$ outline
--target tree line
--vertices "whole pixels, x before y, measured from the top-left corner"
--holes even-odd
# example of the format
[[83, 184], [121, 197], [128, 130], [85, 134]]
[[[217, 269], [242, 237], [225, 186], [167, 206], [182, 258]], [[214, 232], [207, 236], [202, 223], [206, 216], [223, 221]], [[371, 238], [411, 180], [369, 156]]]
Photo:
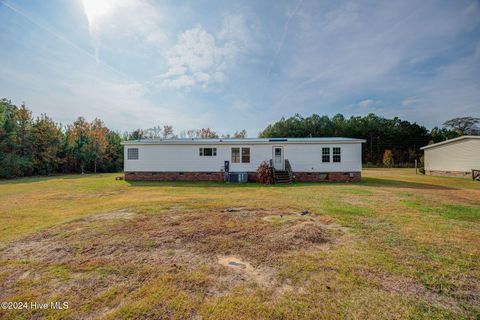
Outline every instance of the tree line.
[[415, 160], [421, 160], [422, 153], [420, 147], [430, 144], [435, 143], [467, 134], [479, 135], [480, 131], [478, 127], [480, 119], [472, 117], [455, 118], [444, 123], [442, 128], [435, 127], [430, 130], [416, 123], [412, 123], [398, 118], [388, 119], [371, 113], [365, 116], [354, 116], [347, 118], [340, 114], [331, 117], [314, 114], [305, 118], [298, 114], [289, 118], [283, 118], [265, 128], [259, 136], [264, 138], [285, 137], [345, 137], [365, 139], [366, 141], [362, 149], [362, 160], [365, 165], [379, 165], [383, 163], [385, 155], [389, 159], [385, 159], [389, 166], [408, 166], [413, 164]]
[[163, 127], [159, 126], [156, 126], [152, 128], [144, 129], [137, 129], [130, 133], [127, 132], [124, 136], [125, 136], [125, 140], [154, 139], [184, 139], [188, 138], [197, 139], [228, 138], [247, 138], [247, 131], [244, 129], [236, 132], [232, 134], [219, 134], [212, 129], [208, 128], [194, 129], [184, 130], [177, 134], [174, 131], [173, 126], [169, 125], [164, 125]]
[[55, 173], [82, 173], [86, 171], [95, 172], [115, 172], [123, 169], [123, 149], [121, 145], [122, 138], [118, 133], [108, 129], [100, 119], [96, 119], [88, 123], [84, 118], [80, 117], [71, 124], [64, 126], [56, 122], [51, 118], [44, 114], [34, 119], [31, 112], [23, 103], [19, 108], [6, 99], [0, 99], [0, 178], [6, 178], [35, 175], [49, 175]]
[[121, 133], [108, 129], [102, 120], [98, 119], [88, 122], [81, 116], [71, 124], [61, 125], [45, 114], [34, 118], [31, 111], [23, 104], [19, 106], [14, 105], [11, 101], [3, 98], [0, 102], [0, 178], [9, 178], [36, 175], [49, 175], [59, 173], [110, 172], [120, 172], [123, 168], [123, 151], [122, 140], [154, 139], [197, 138], [245, 138], [247, 134], [246, 130], [237, 131], [233, 135], [227, 134], [220, 135], [210, 128], [184, 130], [176, 134], [172, 126], [167, 125]]
[[[248, 135], [245, 129], [231, 134], [219, 134], [210, 128], [183, 130], [177, 134], [172, 126], [166, 125], [120, 133], [107, 128], [100, 118], [88, 123], [82, 116], [69, 125], [59, 124], [45, 114], [34, 118], [31, 111], [23, 103], [19, 108], [6, 99], [0, 99], [0, 178], [8, 178], [35, 175], [48, 175], [58, 173], [117, 172], [123, 170], [123, 151], [121, 140], [195, 138], [244, 138]], [[435, 127], [429, 131], [423, 126], [396, 118], [388, 119], [372, 114], [347, 118], [340, 114], [331, 117], [314, 114], [305, 118], [298, 114], [289, 118], [283, 118], [265, 128], [258, 136], [263, 138], [284, 137], [348, 137], [365, 139], [366, 143], [362, 149], [362, 160], [366, 165], [406, 166], [421, 158], [420, 147], [430, 143], [435, 143], [467, 134], [480, 134], [479, 124], [480, 119], [472, 117], [455, 118], [444, 123], [442, 128]]]

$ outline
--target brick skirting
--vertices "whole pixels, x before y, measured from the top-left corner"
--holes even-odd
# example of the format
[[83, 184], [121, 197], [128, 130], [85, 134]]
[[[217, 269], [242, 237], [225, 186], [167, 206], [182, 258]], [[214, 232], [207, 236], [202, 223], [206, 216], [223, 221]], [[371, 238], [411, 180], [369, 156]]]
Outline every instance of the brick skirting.
[[125, 180], [146, 180], [169, 181], [224, 181], [224, 172], [125, 172]]
[[293, 172], [293, 180], [299, 182], [315, 182], [322, 181], [343, 182], [353, 182], [361, 180], [361, 172], [327, 172], [323, 173], [315, 172]]
[[[224, 172], [125, 172], [125, 180], [147, 180], [170, 181], [224, 181]], [[312, 172], [293, 172], [293, 180], [299, 182], [314, 182], [323, 181], [346, 182], [361, 181], [361, 172], [330, 172], [326, 173]], [[257, 182], [257, 176], [256, 172], [248, 172], [248, 182]]]
[[251, 182], [258, 182], [258, 177], [256, 172], [249, 172], [247, 173], [248, 175], [248, 181]]
[[428, 175], [437, 176], [457, 177], [471, 178], [472, 176], [472, 172], [454, 171], [449, 171], [431, 170], [427, 170], [424, 172]]

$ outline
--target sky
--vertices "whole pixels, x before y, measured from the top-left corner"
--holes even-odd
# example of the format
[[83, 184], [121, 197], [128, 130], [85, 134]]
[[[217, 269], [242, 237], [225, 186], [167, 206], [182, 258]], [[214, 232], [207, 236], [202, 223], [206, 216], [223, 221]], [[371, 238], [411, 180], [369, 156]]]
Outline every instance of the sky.
[[372, 112], [385, 117], [398, 117], [432, 128], [453, 117], [466, 116], [480, 117], [480, 1], [335, 1], [307, 0], [277, 1], [223, 1], [63, 0], [36, 1], [0, 0], [0, 97], [11, 99], [16, 105], [24, 102], [37, 115], [44, 113], [65, 125], [82, 116], [89, 120], [100, 117], [110, 129], [124, 131], [172, 124], [176, 132], [193, 128], [210, 127], [220, 133], [232, 133], [245, 128], [252, 138], [270, 123], [297, 113], [306, 116], [314, 113], [331, 116], [341, 113], [347, 116], [361, 116]]

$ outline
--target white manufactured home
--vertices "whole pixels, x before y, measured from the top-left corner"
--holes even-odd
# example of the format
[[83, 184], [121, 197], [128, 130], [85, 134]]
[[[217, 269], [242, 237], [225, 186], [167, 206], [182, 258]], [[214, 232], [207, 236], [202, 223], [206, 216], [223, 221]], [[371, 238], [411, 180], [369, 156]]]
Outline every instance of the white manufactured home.
[[472, 177], [472, 170], [480, 170], [480, 136], [462, 136], [460, 137], [433, 144], [425, 146], [421, 148], [424, 152], [425, 173], [431, 175], [453, 176], [460, 177]]
[[361, 179], [362, 162], [361, 158], [362, 150], [362, 144], [366, 140], [346, 138], [246, 138], [244, 139], [187, 139], [145, 140], [124, 141], [124, 171], [126, 180], [195, 180], [224, 181], [230, 176], [241, 173], [251, 181], [256, 181], [256, 170], [263, 161], [267, 161], [277, 174], [289, 173], [291, 180], [300, 181], [357, 181]]

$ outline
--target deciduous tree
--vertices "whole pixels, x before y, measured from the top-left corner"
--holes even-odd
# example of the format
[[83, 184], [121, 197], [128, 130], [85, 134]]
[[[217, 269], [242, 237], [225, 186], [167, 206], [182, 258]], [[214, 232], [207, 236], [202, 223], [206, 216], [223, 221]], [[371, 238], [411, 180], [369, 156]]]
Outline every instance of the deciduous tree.
[[480, 118], [468, 116], [464, 117], [454, 118], [443, 123], [444, 128], [449, 128], [455, 131], [460, 135], [475, 135], [480, 134], [480, 128], [477, 126], [480, 122]]
[[389, 168], [393, 167], [394, 163], [394, 160], [392, 151], [388, 149], [387, 148], [384, 152], [383, 157], [383, 165], [388, 168]]
[[163, 125], [163, 138], [166, 139], [172, 138], [174, 135], [174, 133], [173, 126], [169, 125], [165, 125], [164, 127]]
[[100, 119], [96, 118], [89, 126], [89, 134], [88, 155], [87, 159], [90, 158], [93, 162], [93, 170], [96, 174], [98, 163], [101, 162], [105, 157], [108, 143], [106, 135], [107, 137], [108, 130]]
[[233, 134], [233, 138], [246, 138], [247, 136], [247, 132], [244, 128], [243, 130], [236, 132]]

